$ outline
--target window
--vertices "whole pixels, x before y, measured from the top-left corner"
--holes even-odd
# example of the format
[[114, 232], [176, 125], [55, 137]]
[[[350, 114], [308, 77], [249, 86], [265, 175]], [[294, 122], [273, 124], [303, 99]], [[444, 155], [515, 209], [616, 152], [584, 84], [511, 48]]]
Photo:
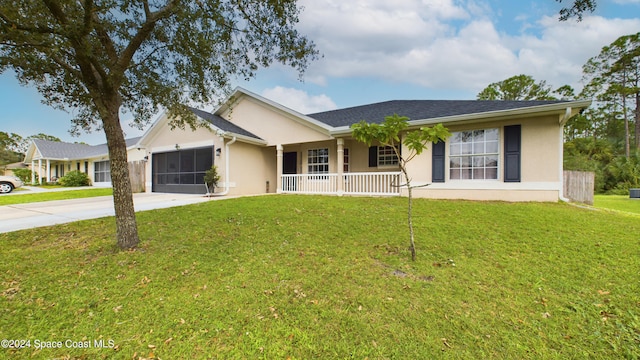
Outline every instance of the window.
[[451, 180], [469, 179], [485, 179], [496, 180], [498, 176], [499, 140], [499, 134], [498, 129], [486, 129], [484, 130], [478, 130], [454, 132], [450, 138], [449, 153], [450, 166], [449, 167]]
[[389, 146], [378, 146], [378, 163], [377, 161], [378, 166], [397, 166], [399, 162], [398, 157], [395, 152], [393, 147]]
[[344, 148], [343, 151], [344, 151], [343, 156], [343, 172], [349, 172], [350, 168], [349, 163], [349, 148]]
[[328, 148], [323, 148], [321, 149], [312, 149], [308, 150], [308, 174], [327, 174], [329, 171], [329, 153]]
[[94, 162], [94, 182], [111, 182], [110, 171], [110, 162], [108, 161], [102, 161], [98, 162]]

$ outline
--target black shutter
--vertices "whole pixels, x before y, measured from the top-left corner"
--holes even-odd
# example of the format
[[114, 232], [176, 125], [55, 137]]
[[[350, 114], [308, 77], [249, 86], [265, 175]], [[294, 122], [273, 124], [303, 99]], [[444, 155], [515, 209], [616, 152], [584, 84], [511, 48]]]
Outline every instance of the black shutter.
[[521, 125], [504, 126], [504, 182], [521, 182]]
[[432, 182], [445, 182], [445, 142], [432, 143]]
[[370, 146], [369, 149], [369, 167], [377, 167], [378, 157], [378, 147], [376, 146]]

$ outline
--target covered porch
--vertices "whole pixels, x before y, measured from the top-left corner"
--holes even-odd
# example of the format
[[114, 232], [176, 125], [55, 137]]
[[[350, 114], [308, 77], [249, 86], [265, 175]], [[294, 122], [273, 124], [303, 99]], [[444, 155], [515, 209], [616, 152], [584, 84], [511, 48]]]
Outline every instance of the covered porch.
[[40, 158], [31, 159], [30, 166], [32, 173], [31, 184], [35, 185], [37, 184], [41, 185], [48, 182], [55, 182], [62, 177], [68, 172], [74, 170], [88, 172], [88, 166], [89, 164], [87, 160], [76, 161], [72, 161], [67, 158], [63, 159], [48, 158], [38, 157]]
[[395, 165], [372, 163], [372, 156], [379, 156], [365, 146], [349, 139], [338, 138], [330, 142], [324, 142], [302, 147], [277, 145], [277, 193], [349, 195], [388, 196], [399, 196], [401, 192], [401, 185], [404, 183], [396, 161]]

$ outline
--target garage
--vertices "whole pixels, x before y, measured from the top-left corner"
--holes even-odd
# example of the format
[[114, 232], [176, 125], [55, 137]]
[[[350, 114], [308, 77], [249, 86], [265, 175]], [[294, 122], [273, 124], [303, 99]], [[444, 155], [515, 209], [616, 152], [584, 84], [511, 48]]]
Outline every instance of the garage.
[[214, 153], [214, 147], [204, 147], [206, 148], [183, 149], [175, 151], [156, 153], [152, 154], [152, 192], [177, 193], [204, 194], [206, 190], [204, 183], [204, 178], [205, 172], [211, 168], [213, 164]]

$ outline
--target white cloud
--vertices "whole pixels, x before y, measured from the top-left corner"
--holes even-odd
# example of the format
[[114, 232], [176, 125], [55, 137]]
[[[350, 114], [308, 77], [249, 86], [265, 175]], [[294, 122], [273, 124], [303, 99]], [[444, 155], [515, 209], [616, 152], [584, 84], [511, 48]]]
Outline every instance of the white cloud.
[[263, 90], [261, 95], [269, 99], [285, 106], [291, 109], [299, 112], [303, 114], [308, 114], [336, 109], [337, 107], [335, 103], [327, 96], [323, 94], [323, 95], [312, 96], [304, 91], [296, 89], [277, 86], [273, 88]]
[[630, 29], [640, 29], [640, 19], [607, 19], [595, 16], [585, 17], [582, 22], [558, 22], [555, 17], [545, 17], [538, 21], [543, 30], [541, 36], [521, 36], [510, 39], [513, 43], [511, 47], [518, 52], [518, 67], [538, 80], [546, 80], [555, 86], [560, 86], [566, 84], [572, 85], [579, 91], [581, 87], [582, 67], [588, 59], [599, 54], [603, 46], [608, 45], [622, 35], [627, 35]]
[[555, 88], [569, 83], [579, 91], [582, 65], [591, 57], [597, 55], [602, 47], [640, 27], [640, 19], [611, 19], [595, 16], [586, 16], [582, 22], [559, 22], [556, 14], [536, 19], [528, 17], [525, 26], [511, 30], [498, 30], [495, 14], [501, 9], [492, 9], [487, 1], [477, 0], [460, 1], [448, 0], [368, 0], [345, 1], [333, 0], [302, 0], [305, 10], [301, 15], [300, 30], [316, 42], [324, 58], [311, 64], [306, 74], [307, 81], [324, 86], [333, 78], [357, 78], [372, 77], [392, 82], [417, 84], [428, 88], [473, 91], [477, 92], [489, 84], [519, 74], [529, 74], [539, 81], [544, 79]]

